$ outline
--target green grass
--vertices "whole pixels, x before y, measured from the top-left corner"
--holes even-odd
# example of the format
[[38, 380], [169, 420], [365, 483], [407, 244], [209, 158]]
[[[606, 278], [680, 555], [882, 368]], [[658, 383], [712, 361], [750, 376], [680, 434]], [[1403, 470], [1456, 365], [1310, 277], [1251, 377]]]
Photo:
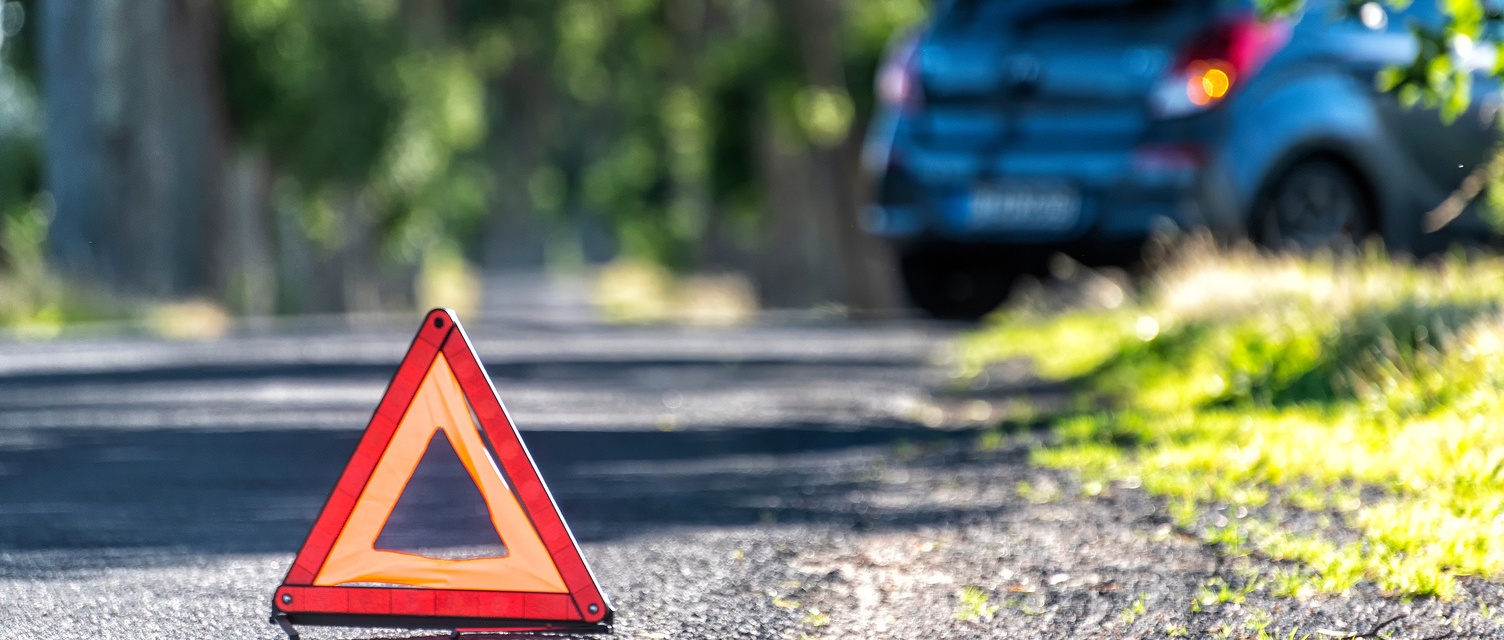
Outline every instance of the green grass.
[[816, 628], [828, 626], [830, 622], [830, 616], [816, 608], [812, 608], [807, 611], [803, 621], [807, 625]]
[[1131, 624], [1147, 612], [1146, 601], [1146, 596], [1140, 593], [1136, 598], [1131, 605], [1127, 607], [1120, 612], [1120, 619], [1126, 624]]
[[50, 215], [41, 203], [14, 206], [0, 213], [0, 327], [22, 337], [43, 338], [54, 336], [68, 323], [116, 319], [122, 315], [116, 305], [83, 287], [65, 280], [48, 268], [45, 257], [45, 247]]
[[1142, 294], [1117, 308], [1004, 314], [960, 342], [962, 373], [974, 373], [998, 359], [1031, 358], [1044, 378], [1074, 381], [1080, 409], [1055, 417], [1056, 444], [1033, 453], [1036, 464], [1079, 471], [1084, 485], [1125, 482], [1167, 499], [1172, 522], [1231, 554], [1259, 553], [1300, 567], [1271, 577], [1270, 589], [1285, 596], [1343, 592], [1366, 580], [1396, 595], [1451, 597], [1459, 575], [1500, 578], [1504, 571], [1504, 391], [1504, 259], [1455, 259], [1421, 268], [1375, 256], [1358, 260], [1274, 258], [1245, 253], [1216, 255], [1202, 251], [1163, 269]]
[[990, 598], [988, 594], [978, 587], [974, 586], [966, 586], [958, 594], [958, 602], [956, 612], [956, 619], [967, 622], [988, 619], [992, 617], [1001, 607], [989, 604]]

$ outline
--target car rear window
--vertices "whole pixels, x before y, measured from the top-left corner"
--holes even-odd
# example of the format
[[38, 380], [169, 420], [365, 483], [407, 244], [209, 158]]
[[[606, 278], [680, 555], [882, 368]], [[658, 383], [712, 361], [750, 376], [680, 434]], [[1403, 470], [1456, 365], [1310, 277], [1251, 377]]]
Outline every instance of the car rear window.
[[1009, 26], [1026, 28], [1031, 25], [1046, 22], [1103, 21], [1135, 21], [1152, 20], [1191, 11], [1215, 11], [1251, 5], [1251, 0], [960, 0], [953, 0], [939, 16], [936, 25], [941, 30], [963, 29], [974, 26]]

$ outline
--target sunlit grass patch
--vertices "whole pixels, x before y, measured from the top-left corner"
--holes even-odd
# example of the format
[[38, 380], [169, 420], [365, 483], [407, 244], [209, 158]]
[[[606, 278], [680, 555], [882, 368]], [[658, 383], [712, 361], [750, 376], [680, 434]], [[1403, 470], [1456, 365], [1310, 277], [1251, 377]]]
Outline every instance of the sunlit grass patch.
[[1364, 580], [1395, 594], [1450, 597], [1460, 575], [1504, 578], [1504, 353], [1504, 259], [1457, 259], [1421, 267], [1374, 257], [1358, 259], [1303, 259], [1199, 252], [1163, 269], [1141, 295], [1118, 309], [1005, 315], [961, 341], [963, 369], [976, 372], [998, 358], [1032, 358], [1043, 377], [1073, 381], [1092, 409], [1056, 417], [1056, 444], [1033, 453], [1035, 463], [1078, 471], [1087, 483], [1129, 482], [1168, 499], [1173, 522], [1231, 553], [1255, 552], [1305, 568], [1270, 577], [1266, 584], [1281, 596], [1344, 592]]
[[1100, 367], [1107, 359], [1118, 353], [1133, 335], [1132, 319], [1120, 313], [1104, 312], [1077, 312], [1050, 318], [1012, 316], [987, 332], [963, 337], [960, 351], [964, 373], [973, 374], [989, 363], [1020, 357], [1031, 358], [1040, 374], [1058, 379], [1079, 376]]
[[635, 324], [668, 322], [704, 326], [721, 326], [741, 324], [749, 320], [757, 311], [757, 304], [750, 285], [745, 279], [735, 275], [707, 276], [703, 275], [680, 277], [657, 265], [637, 260], [622, 259], [602, 267], [595, 279], [592, 301], [606, 319], [616, 323]]
[[957, 619], [966, 622], [990, 619], [1001, 607], [997, 605], [990, 604], [990, 596], [977, 586], [965, 586], [957, 595], [958, 601], [955, 614]]

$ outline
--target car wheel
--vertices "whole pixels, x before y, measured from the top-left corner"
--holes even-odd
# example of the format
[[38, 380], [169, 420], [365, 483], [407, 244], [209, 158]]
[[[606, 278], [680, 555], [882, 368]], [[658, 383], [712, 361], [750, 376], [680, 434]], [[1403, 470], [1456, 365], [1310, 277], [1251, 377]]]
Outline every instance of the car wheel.
[[901, 252], [900, 263], [903, 284], [912, 303], [930, 316], [942, 319], [972, 321], [978, 320], [1001, 305], [1009, 295], [1020, 273], [1002, 261], [993, 261], [977, 258], [949, 255], [934, 251]]
[[1348, 168], [1329, 160], [1313, 158], [1294, 165], [1276, 181], [1264, 199], [1254, 223], [1254, 237], [1263, 246], [1276, 249], [1310, 250], [1352, 247], [1372, 231], [1371, 222], [1374, 218], [1371, 203], [1363, 187]]

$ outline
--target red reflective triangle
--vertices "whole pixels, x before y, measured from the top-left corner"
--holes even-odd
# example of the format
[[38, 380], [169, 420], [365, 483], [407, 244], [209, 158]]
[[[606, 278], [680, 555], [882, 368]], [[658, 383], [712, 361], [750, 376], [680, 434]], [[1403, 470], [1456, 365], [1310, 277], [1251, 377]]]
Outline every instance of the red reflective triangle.
[[[609, 631], [614, 610], [598, 585], [453, 311], [438, 309], [429, 313], [387, 389], [357, 447], [273, 600], [273, 619], [291, 632], [291, 623], [507, 631], [542, 630]], [[494, 525], [508, 551], [506, 557], [448, 560], [373, 548], [376, 539], [435, 432], [445, 434], [485, 499]], [[494, 460], [481, 439], [481, 430], [494, 449]]]

